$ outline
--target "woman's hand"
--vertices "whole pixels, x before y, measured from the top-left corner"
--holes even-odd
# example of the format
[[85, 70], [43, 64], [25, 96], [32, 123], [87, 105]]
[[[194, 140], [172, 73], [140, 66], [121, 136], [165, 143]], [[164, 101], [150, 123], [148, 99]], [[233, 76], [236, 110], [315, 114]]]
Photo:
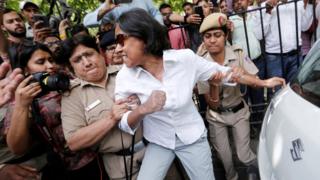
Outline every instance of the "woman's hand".
[[282, 85], [280, 86], [285, 87], [286, 85], [285, 79], [278, 77], [272, 77], [274, 78], [270, 78], [263, 81], [265, 82], [265, 87], [270, 88], [274, 88], [276, 86]]
[[16, 105], [25, 106], [29, 106], [33, 100], [41, 91], [42, 90], [40, 84], [37, 82], [35, 82], [29, 83], [32, 78], [32, 75], [30, 75], [19, 84], [15, 93], [15, 95]]
[[211, 86], [219, 86], [221, 82], [224, 77], [223, 73], [222, 72], [218, 72], [214, 74], [209, 81], [208, 81]]
[[158, 90], [154, 90], [149, 97], [145, 103], [140, 106], [141, 110], [142, 110], [142, 114], [150, 114], [154, 112], [161, 111], [163, 108], [165, 104], [166, 100], [166, 95], [164, 91]]
[[[241, 78], [245, 73], [245, 72], [242, 68], [235, 66], [236, 67], [232, 67], [232, 72], [228, 72], [233, 74], [231, 74], [231, 81], [233, 82], [237, 82], [238, 83]], [[226, 77], [227, 76], [229, 76], [230, 74], [228, 75], [228, 73], [227, 73]]]

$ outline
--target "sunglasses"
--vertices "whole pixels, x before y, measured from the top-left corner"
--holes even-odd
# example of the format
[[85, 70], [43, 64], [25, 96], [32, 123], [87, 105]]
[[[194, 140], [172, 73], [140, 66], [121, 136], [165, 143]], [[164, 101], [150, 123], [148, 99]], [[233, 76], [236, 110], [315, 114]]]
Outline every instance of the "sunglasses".
[[118, 34], [116, 37], [116, 44], [118, 44], [122, 46], [124, 46], [125, 39], [126, 40], [131, 36], [124, 34]]

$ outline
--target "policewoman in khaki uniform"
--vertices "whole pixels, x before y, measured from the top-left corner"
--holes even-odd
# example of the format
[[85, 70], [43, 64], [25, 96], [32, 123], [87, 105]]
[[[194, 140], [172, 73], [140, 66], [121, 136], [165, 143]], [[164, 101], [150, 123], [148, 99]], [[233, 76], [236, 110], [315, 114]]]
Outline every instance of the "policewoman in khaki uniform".
[[[206, 116], [207, 120], [209, 123], [209, 133], [210, 140], [218, 154], [224, 166], [227, 180], [234, 180], [238, 179], [238, 175], [234, 167], [228, 132], [228, 127], [231, 127], [238, 158], [243, 163], [248, 166], [256, 166], [256, 156], [250, 148], [250, 130], [249, 121], [250, 113], [247, 105], [242, 97], [239, 84], [233, 83], [218, 83], [198, 82], [198, 89], [200, 94], [205, 94], [205, 98], [209, 108], [208, 108]], [[214, 61], [221, 65], [229, 66], [238, 70], [233, 72], [238, 74], [238, 83], [245, 84], [255, 87], [273, 87], [277, 85], [282, 85], [286, 82], [281, 78], [273, 78], [266, 80], [260, 80], [256, 75], [258, 71], [257, 67], [252, 62], [248, 57], [243, 54], [243, 50], [236, 45], [232, 46], [226, 45], [228, 33], [227, 26], [227, 16], [221, 13], [214, 13], [205, 18], [200, 28], [200, 32], [203, 38], [203, 43], [198, 50], [198, 54], [211, 61]], [[233, 76], [237, 76], [235, 73]]]
[[[66, 57], [69, 59], [68, 64], [78, 79], [73, 80], [71, 91], [62, 97], [62, 105], [61, 112], [63, 129], [64, 135], [71, 150], [78, 150], [86, 148], [93, 148], [102, 154], [103, 162], [110, 179], [128, 179], [131, 175], [134, 180], [137, 176], [144, 152], [144, 146], [142, 143], [142, 132], [140, 128], [134, 137], [126, 133], [120, 131], [117, 125], [122, 115], [130, 108], [127, 101], [118, 102], [114, 103], [114, 97], [115, 77], [118, 69], [107, 69], [105, 65], [104, 58], [99, 54], [93, 38], [86, 36], [78, 36], [71, 39], [64, 44], [64, 48], [66, 52]], [[133, 152], [133, 161], [130, 160]]]

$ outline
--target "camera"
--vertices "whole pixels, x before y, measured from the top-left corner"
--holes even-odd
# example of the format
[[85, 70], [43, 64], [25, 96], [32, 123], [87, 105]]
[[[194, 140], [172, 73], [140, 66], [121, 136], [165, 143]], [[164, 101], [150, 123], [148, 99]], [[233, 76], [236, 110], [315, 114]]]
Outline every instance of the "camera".
[[46, 16], [39, 14], [34, 14], [32, 17], [32, 18], [35, 23], [39, 21], [41, 21], [41, 24], [37, 27], [39, 28], [50, 27], [49, 18]]
[[65, 74], [63, 73], [59, 73], [51, 75], [49, 73], [45, 72], [40, 72], [32, 74], [33, 78], [32, 82], [39, 82], [39, 83], [41, 87], [42, 91], [39, 96], [43, 95], [49, 92], [50, 91], [54, 91], [63, 92], [69, 89], [70, 81], [69, 77]]

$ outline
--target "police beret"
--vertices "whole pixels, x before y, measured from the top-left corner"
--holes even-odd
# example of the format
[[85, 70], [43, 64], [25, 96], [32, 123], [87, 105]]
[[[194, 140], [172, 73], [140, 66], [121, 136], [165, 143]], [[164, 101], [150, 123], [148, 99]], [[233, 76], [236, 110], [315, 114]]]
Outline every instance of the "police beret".
[[221, 28], [226, 26], [227, 22], [227, 16], [225, 14], [221, 13], [212, 13], [204, 19], [200, 27], [200, 28], [199, 32], [202, 33], [210, 29]]

